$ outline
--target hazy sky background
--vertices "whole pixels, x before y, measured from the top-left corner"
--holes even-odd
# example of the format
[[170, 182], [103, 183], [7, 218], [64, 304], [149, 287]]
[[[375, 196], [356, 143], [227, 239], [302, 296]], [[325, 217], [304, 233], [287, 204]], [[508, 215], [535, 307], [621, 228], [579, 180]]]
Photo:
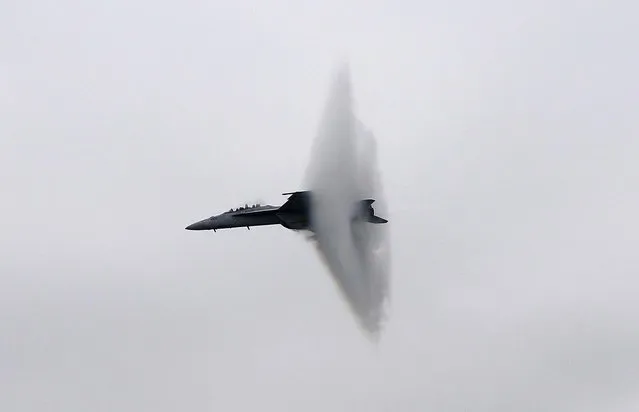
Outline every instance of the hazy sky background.
[[[639, 411], [639, 217], [639, 103], [636, 6], [624, 1], [424, 2], [356, 1], [152, 2], [6, 1], [0, 8], [0, 411], [175, 411], [194, 410], [423, 411]], [[299, 190], [334, 68], [345, 56], [350, 62], [357, 112], [378, 138], [379, 159], [390, 210], [393, 262], [391, 319], [377, 347], [364, 339], [312, 247], [301, 236], [279, 227], [206, 233], [184, 231], [186, 224], [250, 201], [283, 202], [282, 192]]]

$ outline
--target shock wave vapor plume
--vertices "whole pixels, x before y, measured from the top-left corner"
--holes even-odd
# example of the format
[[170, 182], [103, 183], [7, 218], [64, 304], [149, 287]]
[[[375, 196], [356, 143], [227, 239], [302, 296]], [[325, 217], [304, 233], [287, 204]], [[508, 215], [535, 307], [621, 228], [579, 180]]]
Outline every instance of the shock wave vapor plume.
[[389, 225], [373, 225], [351, 219], [353, 205], [361, 199], [370, 198], [375, 199], [375, 211], [386, 217], [388, 210], [377, 165], [375, 137], [354, 114], [349, 67], [344, 66], [336, 74], [324, 111], [318, 133], [315, 138], [304, 184], [314, 193], [312, 215], [315, 232], [314, 241], [321, 258], [328, 268], [340, 291], [360, 324], [371, 337], [378, 338], [389, 299], [390, 256]]

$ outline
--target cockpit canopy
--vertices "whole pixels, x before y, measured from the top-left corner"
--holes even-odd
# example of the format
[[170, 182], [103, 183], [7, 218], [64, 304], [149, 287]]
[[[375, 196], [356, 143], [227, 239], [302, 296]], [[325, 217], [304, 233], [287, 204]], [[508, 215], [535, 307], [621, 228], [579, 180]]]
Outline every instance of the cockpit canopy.
[[250, 205], [246, 204], [237, 208], [233, 208], [227, 211], [227, 213], [235, 212], [245, 210], [252, 209], [258, 207], [262, 206], [261, 205], [260, 203]]

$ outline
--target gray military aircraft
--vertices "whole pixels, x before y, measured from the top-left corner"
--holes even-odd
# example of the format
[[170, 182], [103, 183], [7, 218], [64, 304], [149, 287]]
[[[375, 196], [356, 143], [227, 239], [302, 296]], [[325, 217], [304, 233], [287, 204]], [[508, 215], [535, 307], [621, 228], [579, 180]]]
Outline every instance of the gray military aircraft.
[[[311, 191], [286, 192], [282, 195], [290, 195], [287, 201], [281, 206], [263, 205], [257, 204], [229, 210], [223, 213], [194, 223], [186, 227], [187, 230], [212, 230], [245, 227], [269, 225], [275, 225], [279, 224], [291, 230], [304, 230], [313, 231], [310, 221]], [[375, 199], [366, 199], [360, 201], [354, 209], [352, 220], [361, 220], [376, 224], [383, 224], [389, 221], [375, 215], [372, 205]]]

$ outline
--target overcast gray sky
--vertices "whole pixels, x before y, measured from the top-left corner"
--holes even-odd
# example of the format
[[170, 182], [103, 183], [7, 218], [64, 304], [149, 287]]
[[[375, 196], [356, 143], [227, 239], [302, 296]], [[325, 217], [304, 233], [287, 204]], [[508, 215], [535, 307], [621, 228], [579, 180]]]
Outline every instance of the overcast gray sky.
[[[498, 1], [470, 2], [366, 1], [104, 2], [7, 0], [0, 6], [0, 411], [272, 410], [347, 411], [639, 411], [639, 217], [639, 183], [637, 7], [628, 1]], [[249, 201], [283, 202], [281, 192], [299, 190], [335, 65], [345, 57], [350, 63], [357, 113], [377, 137], [393, 242], [391, 318], [377, 347], [363, 337], [313, 248], [301, 236], [279, 227], [206, 233], [184, 231], [186, 224]]]

